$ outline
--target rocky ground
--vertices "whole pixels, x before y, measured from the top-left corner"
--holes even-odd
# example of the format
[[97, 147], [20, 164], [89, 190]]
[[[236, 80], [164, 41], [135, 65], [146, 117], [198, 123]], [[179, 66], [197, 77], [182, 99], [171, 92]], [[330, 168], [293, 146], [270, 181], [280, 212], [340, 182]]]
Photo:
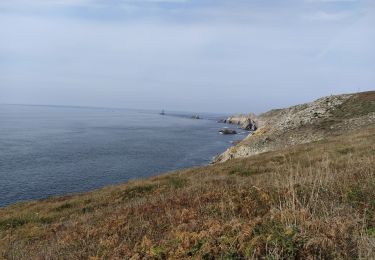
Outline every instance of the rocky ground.
[[223, 162], [235, 158], [241, 158], [269, 151], [281, 149], [293, 145], [301, 144], [319, 140], [329, 135], [336, 135], [345, 131], [358, 129], [362, 127], [375, 124], [375, 91], [361, 93], [330, 96], [321, 98], [313, 102], [294, 106], [288, 108], [272, 110], [258, 116], [252, 114], [232, 116], [225, 120], [226, 123], [241, 125], [242, 129], [257, 130], [237, 145], [230, 148], [224, 153], [216, 158], [214, 162]]

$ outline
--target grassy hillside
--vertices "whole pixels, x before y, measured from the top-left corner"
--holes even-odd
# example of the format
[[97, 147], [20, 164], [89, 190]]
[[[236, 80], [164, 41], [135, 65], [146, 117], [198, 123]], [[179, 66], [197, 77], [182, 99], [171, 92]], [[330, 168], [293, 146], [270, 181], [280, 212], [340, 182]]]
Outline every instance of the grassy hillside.
[[104, 258], [119, 259], [162, 259], [166, 258], [179, 259], [192, 258], [196, 259], [293, 258], [309, 259], [316, 258], [375, 258], [375, 126], [365, 128], [311, 143], [290, 147], [281, 151], [268, 152], [243, 159], [236, 159], [220, 164], [181, 171], [146, 180], [137, 181], [88, 193], [14, 205], [0, 210], [0, 258], [13, 259], [100, 259]]

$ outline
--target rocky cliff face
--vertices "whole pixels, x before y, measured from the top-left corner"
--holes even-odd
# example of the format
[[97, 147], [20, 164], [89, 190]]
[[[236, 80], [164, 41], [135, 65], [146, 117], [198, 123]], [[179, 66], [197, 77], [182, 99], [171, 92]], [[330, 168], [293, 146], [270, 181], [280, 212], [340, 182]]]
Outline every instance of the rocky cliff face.
[[224, 123], [239, 125], [241, 129], [243, 129], [249, 131], [254, 131], [257, 129], [256, 120], [256, 116], [253, 114], [241, 114], [239, 115], [235, 115], [230, 117], [225, 120], [224, 119]]
[[245, 157], [264, 152], [281, 149], [290, 146], [319, 140], [329, 135], [339, 134], [346, 131], [360, 128], [375, 124], [375, 91], [361, 93], [332, 96], [321, 98], [313, 102], [294, 106], [288, 108], [272, 110], [257, 117], [248, 115], [239, 115], [231, 117], [227, 119], [228, 123], [241, 124], [252, 121], [250, 124], [255, 126], [256, 131], [250, 135], [237, 145], [230, 148], [224, 153], [216, 158], [214, 162], [223, 162], [235, 158]]

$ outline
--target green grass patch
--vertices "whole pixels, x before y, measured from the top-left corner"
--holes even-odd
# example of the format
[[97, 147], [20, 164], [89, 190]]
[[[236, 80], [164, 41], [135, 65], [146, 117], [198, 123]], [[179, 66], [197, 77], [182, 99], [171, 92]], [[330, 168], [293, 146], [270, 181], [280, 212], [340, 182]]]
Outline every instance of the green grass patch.
[[[261, 225], [257, 226], [254, 230], [254, 236], [259, 238], [256, 241], [261, 244], [266, 243], [270, 249], [272, 248], [277, 251], [280, 251], [280, 255], [282, 256], [282, 259], [294, 259], [298, 258], [298, 253], [301, 247], [300, 242], [295, 238], [299, 231], [296, 226], [286, 226], [279, 222], [271, 221], [270, 222], [266, 222]], [[261, 246], [254, 243], [253, 247], [255, 248]], [[248, 251], [251, 252], [252, 248]]]
[[188, 253], [188, 257], [189, 255], [190, 257], [196, 255], [200, 250], [204, 244], [205, 242], [205, 241], [201, 239], [199, 240], [195, 243], [195, 244], [190, 250]]
[[375, 238], [375, 227], [373, 228], [371, 228], [367, 230], [367, 232], [371, 237]]
[[186, 186], [188, 182], [189, 181], [185, 178], [177, 176], [169, 176], [166, 178], [167, 184], [167, 185], [173, 188], [181, 188]]
[[18, 228], [30, 223], [50, 224], [52, 221], [52, 219], [47, 217], [40, 217], [36, 214], [26, 214], [28, 215], [17, 216], [17, 217], [0, 220], [0, 230], [5, 230]]
[[355, 149], [352, 147], [348, 147], [344, 148], [337, 150], [337, 154], [338, 153], [342, 155], [350, 154], [355, 152]]
[[346, 198], [349, 203], [353, 206], [358, 207], [365, 207], [371, 210], [375, 210], [375, 192], [374, 194], [375, 185], [372, 180], [369, 180], [368, 186], [359, 185], [355, 185], [350, 188], [347, 193]]
[[147, 184], [145, 185], [139, 185], [127, 188], [123, 191], [121, 193], [121, 197], [124, 199], [130, 199], [147, 195], [151, 193], [158, 188], [158, 185], [156, 184]]
[[0, 220], [0, 230], [8, 230], [6, 229], [16, 228], [24, 225], [28, 223], [29, 221], [27, 219], [21, 218], [9, 218], [11, 219]]
[[161, 246], [153, 246], [151, 249], [151, 253], [154, 258], [155, 256], [155, 259], [165, 259], [165, 249]]
[[59, 212], [69, 209], [73, 208], [75, 206], [74, 203], [73, 203], [66, 202], [54, 208], [53, 210]]

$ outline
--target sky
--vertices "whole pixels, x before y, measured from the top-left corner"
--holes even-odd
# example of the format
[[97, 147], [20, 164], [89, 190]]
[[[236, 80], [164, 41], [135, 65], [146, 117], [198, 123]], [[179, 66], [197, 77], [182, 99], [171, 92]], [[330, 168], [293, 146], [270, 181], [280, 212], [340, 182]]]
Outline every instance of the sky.
[[310, 101], [322, 96], [375, 89], [375, 0], [0, 0], [0, 104], [38, 104], [116, 107], [226, 113], [259, 113], [272, 109]]

